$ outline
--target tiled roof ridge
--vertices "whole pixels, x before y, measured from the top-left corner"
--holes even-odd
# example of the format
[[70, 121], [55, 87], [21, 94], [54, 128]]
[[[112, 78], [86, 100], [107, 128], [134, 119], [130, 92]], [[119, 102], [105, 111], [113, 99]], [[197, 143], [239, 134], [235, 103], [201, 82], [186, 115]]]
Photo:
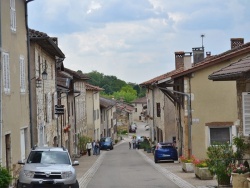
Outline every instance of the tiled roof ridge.
[[246, 43], [235, 48], [228, 50], [217, 55], [210, 56], [209, 58], [206, 58], [202, 61], [193, 66], [191, 69], [194, 67], [199, 66], [203, 64], [207, 63], [211, 61], [216, 60], [227, 55], [235, 53], [239, 51], [243, 48], [245, 48], [250, 47], [250, 42]]
[[86, 75], [82, 73], [72, 70], [68, 68], [64, 68], [65, 72], [67, 72], [71, 74], [76, 77], [80, 78], [81, 79], [88, 79], [90, 78]]
[[50, 37], [46, 34], [48, 33], [41, 32], [33, 29], [29, 29], [29, 37], [34, 38], [47, 38]]
[[250, 51], [250, 42], [248, 42], [232, 49], [226, 51], [217, 55], [210, 56], [209, 58], [206, 58], [202, 61], [192, 65], [192, 67], [188, 69], [182, 71], [178, 73], [178, 72], [172, 75], [173, 77], [177, 77], [180, 75], [178, 74], [183, 75], [190, 72], [191, 71], [196, 69], [197, 68], [199, 69], [201, 67], [214, 63], [219, 60], [228, 56], [233, 55], [242, 50], [249, 49]]
[[151, 79], [140, 84], [138, 85], [146, 85], [151, 84], [155, 82], [159, 81], [163, 79], [165, 79], [169, 77], [169, 79], [172, 75], [183, 71], [184, 67], [180, 67], [179, 69], [176, 69], [161, 75]]
[[89, 90], [101, 91], [104, 90], [104, 89], [97, 86], [92, 85], [88, 83], [84, 84], [86, 85], [86, 89]]

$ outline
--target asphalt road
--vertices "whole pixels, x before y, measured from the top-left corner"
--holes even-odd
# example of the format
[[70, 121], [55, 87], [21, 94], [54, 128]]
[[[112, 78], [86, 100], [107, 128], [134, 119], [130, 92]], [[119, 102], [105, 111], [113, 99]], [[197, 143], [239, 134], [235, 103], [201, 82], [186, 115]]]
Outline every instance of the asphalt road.
[[[172, 188], [177, 188], [178, 186], [154, 168], [147, 162], [143, 159], [141, 155], [134, 149], [129, 149], [128, 142], [124, 142], [110, 151], [106, 153], [100, 166], [95, 174], [88, 184], [87, 188], [139, 188], [167, 188], [165, 187]], [[136, 126], [138, 126], [138, 131], [137, 135], [142, 134], [145, 136], [144, 128], [145, 124], [140, 124]]]

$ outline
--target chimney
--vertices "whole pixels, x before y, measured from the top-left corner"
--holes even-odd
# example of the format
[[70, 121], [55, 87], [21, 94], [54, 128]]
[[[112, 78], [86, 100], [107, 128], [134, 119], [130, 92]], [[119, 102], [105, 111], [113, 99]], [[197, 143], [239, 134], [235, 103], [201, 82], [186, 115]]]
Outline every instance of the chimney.
[[58, 45], [58, 38], [56, 37], [51, 37], [52, 41], [57, 45]]
[[192, 52], [185, 52], [184, 61], [184, 70], [186, 70], [192, 67], [192, 61], [191, 63], [192, 56]]
[[180, 68], [180, 67], [184, 67], [184, 55], [185, 55], [184, 51], [178, 51], [180, 52], [175, 52], [175, 68], [176, 70]]
[[194, 47], [196, 48], [192, 48], [193, 54], [193, 61], [194, 65], [204, 60], [204, 47]]
[[206, 58], [211, 57], [211, 52], [206, 52], [206, 57], [208, 57]]
[[244, 38], [231, 38], [231, 49], [237, 48], [238, 47], [244, 44]]

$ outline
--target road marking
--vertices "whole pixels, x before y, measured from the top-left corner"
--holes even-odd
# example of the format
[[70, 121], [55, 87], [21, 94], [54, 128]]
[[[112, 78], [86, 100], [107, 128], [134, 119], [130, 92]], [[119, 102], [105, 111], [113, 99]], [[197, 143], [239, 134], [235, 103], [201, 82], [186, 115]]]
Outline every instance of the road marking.
[[196, 187], [192, 185], [178, 176], [174, 174], [168, 170], [162, 167], [158, 164], [155, 164], [152, 159], [151, 159], [147, 156], [140, 150], [137, 150], [138, 153], [141, 154], [141, 155], [144, 159], [145, 160], [151, 165], [158, 171], [163, 174], [163, 175], [169, 179], [181, 188], [194, 188]]
[[102, 162], [105, 155], [106, 155], [106, 151], [103, 151], [95, 162], [91, 167], [79, 180], [79, 184], [80, 188], [86, 188], [88, 184], [93, 177], [100, 166]]

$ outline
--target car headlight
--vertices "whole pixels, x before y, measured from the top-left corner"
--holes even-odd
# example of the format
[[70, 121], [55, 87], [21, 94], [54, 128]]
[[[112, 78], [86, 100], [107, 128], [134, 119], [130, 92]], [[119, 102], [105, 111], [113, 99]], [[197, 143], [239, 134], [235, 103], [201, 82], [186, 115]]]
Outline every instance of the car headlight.
[[33, 178], [35, 173], [36, 172], [24, 170], [24, 175], [29, 178]]
[[62, 172], [62, 176], [61, 174], [62, 178], [62, 179], [66, 179], [71, 177], [73, 173], [70, 171], [66, 171], [68, 172]]

